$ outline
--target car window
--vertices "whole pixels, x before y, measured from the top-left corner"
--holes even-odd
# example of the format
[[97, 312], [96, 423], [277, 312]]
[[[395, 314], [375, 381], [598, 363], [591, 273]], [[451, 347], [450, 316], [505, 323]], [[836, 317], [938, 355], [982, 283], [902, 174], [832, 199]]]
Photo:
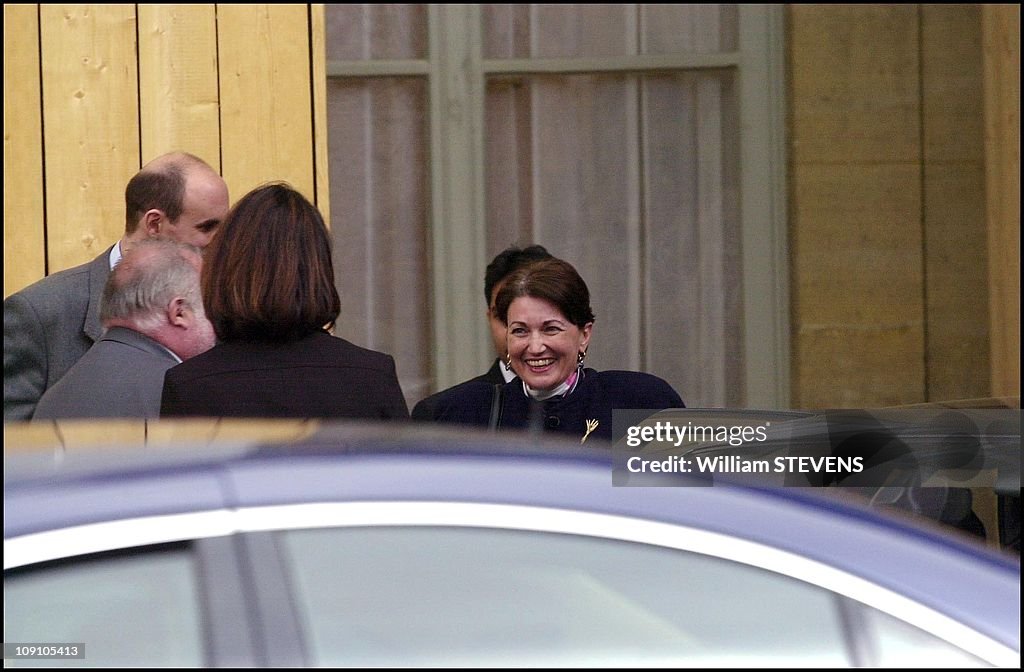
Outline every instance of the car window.
[[284, 551], [310, 647], [317, 665], [581, 664], [586, 665], [700, 664], [757, 666], [788, 665], [849, 666], [836, 595], [788, 577], [727, 560], [645, 544], [562, 534], [477, 528], [379, 527], [282, 531]]
[[872, 634], [876, 649], [873, 664], [880, 667], [976, 667], [987, 666], [984, 662], [968, 653], [934, 636], [879, 610], [865, 609], [867, 629]]
[[78, 557], [5, 571], [4, 579], [4, 641], [10, 643], [84, 643], [85, 660], [5, 660], [5, 666], [157, 666], [201, 666], [204, 661], [197, 580], [192, 550], [189, 544], [174, 544], [160, 547]]

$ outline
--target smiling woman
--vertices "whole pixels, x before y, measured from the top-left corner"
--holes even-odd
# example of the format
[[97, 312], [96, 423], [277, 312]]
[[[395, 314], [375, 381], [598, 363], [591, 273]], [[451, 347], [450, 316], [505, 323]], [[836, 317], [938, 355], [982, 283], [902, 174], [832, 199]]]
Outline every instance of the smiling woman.
[[568, 391], [579, 379], [577, 372], [585, 359], [595, 318], [590, 305], [589, 289], [573, 267], [563, 260], [551, 259], [528, 272], [514, 273], [502, 286], [495, 299], [495, 311], [499, 320], [507, 326], [507, 353], [506, 368], [513, 369], [523, 381], [529, 394], [536, 399], [543, 400]]
[[472, 382], [453, 388], [440, 405], [439, 421], [507, 428], [543, 429], [580, 437], [581, 442], [590, 437], [612, 439], [612, 413], [614, 409], [659, 409], [684, 407], [682, 399], [667, 382], [650, 374], [625, 371], [597, 371], [583, 366], [591, 340], [595, 320], [588, 287], [574, 267], [564, 260], [552, 258], [539, 261], [515, 271], [502, 285], [495, 299], [495, 315], [506, 325], [507, 354], [504, 366], [518, 377], [506, 385], [492, 386], [488, 383]]
[[555, 305], [543, 299], [524, 296], [514, 300], [508, 309], [507, 350], [507, 363], [525, 383], [536, 398], [553, 395], [559, 389], [566, 389], [575, 379], [576, 369], [582, 362], [588, 346], [593, 325], [590, 321], [581, 328], [567, 321]]

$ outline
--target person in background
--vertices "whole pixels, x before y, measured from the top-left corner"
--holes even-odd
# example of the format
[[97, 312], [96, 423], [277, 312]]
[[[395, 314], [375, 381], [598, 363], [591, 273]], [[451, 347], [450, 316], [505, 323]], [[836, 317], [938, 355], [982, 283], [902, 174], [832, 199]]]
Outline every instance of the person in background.
[[201, 303], [199, 282], [202, 259], [198, 247], [161, 240], [143, 240], [134, 245], [111, 272], [102, 295], [100, 315], [105, 334], [58, 382], [44, 393], [36, 407], [33, 420], [73, 418], [158, 418], [164, 375], [167, 369], [213, 347], [216, 339], [212, 325], [206, 317]]
[[[506, 355], [506, 326], [497, 316], [495, 309], [495, 299], [505, 279], [514, 271], [530, 263], [544, 259], [549, 259], [553, 256], [541, 245], [532, 245], [525, 248], [509, 247], [498, 254], [487, 267], [485, 274], [484, 294], [487, 307], [486, 314], [493, 342], [496, 358], [488, 371], [465, 382], [483, 382], [495, 385], [502, 385], [509, 382], [516, 377], [513, 371], [502, 366], [502, 362]], [[428, 421], [436, 420], [437, 409], [445, 404], [444, 400], [453, 388], [447, 388], [418, 402], [413, 409], [412, 418], [415, 420]]]
[[409, 416], [391, 355], [364, 349], [330, 333], [340, 312], [340, 299], [334, 283], [330, 236], [318, 209], [297, 191], [283, 183], [271, 183], [252, 190], [234, 205], [206, 253], [201, 277], [202, 301], [219, 341], [215, 347], [166, 371], [160, 416], [335, 418], [401, 419]]
[[592, 338], [595, 318], [591, 307], [588, 287], [572, 265], [562, 260], [553, 258], [536, 262], [516, 271], [502, 284], [495, 301], [496, 315], [506, 327], [507, 356], [502, 366], [516, 373], [518, 378], [498, 388], [482, 382], [468, 383], [454, 389], [437, 412], [437, 421], [499, 428], [532, 429], [567, 434], [584, 441], [589, 438], [612, 439], [612, 409], [651, 409], [684, 408], [683, 400], [667, 382], [651, 374], [625, 371], [596, 371], [583, 365]]
[[229, 208], [228, 188], [220, 175], [198, 157], [182, 152], [172, 152], [153, 159], [128, 182], [125, 192], [126, 210], [125, 231], [121, 239], [90, 262], [47, 276], [4, 300], [4, 421], [30, 419], [41, 396], [71, 368], [101, 336], [100, 299], [111, 269], [136, 243], [151, 238], [172, 240], [202, 248], [209, 243]]

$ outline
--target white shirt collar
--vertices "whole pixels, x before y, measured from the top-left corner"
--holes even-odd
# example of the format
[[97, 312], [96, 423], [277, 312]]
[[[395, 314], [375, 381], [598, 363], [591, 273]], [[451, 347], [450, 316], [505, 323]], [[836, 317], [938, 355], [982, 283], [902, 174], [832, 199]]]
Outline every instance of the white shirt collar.
[[178, 363], [182, 363], [183, 360], [173, 351], [162, 344], [157, 342], [160, 346], [168, 352]]
[[583, 376], [583, 371], [581, 366], [571, 377], [550, 391], [537, 390], [527, 385], [525, 381], [522, 382], [524, 393], [530, 397], [537, 401], [544, 401], [559, 395], [566, 396], [572, 393]]
[[117, 264], [121, 260], [122, 256], [120, 246], [120, 239], [112, 248], [109, 257], [109, 264], [111, 271]]
[[502, 360], [499, 364], [499, 369], [505, 382], [505, 383], [509, 383], [517, 377], [514, 371], [506, 368]]

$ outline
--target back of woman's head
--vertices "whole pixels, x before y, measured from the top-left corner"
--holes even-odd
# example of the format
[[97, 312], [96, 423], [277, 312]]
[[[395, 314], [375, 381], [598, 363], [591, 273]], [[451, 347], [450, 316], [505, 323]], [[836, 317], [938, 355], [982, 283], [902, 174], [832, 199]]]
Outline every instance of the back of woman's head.
[[574, 267], [566, 261], [556, 258], [550, 258], [534, 262], [513, 272], [500, 288], [495, 300], [495, 307], [498, 318], [507, 324], [509, 307], [516, 298], [526, 296], [545, 300], [557, 307], [569, 322], [581, 328], [595, 319], [590, 303], [589, 288]]
[[292, 341], [334, 324], [340, 310], [340, 300], [335, 287], [329, 234], [318, 210], [296, 190], [282, 182], [259, 186], [241, 198], [231, 209], [206, 251], [202, 275], [202, 295], [207, 314], [220, 341]]

